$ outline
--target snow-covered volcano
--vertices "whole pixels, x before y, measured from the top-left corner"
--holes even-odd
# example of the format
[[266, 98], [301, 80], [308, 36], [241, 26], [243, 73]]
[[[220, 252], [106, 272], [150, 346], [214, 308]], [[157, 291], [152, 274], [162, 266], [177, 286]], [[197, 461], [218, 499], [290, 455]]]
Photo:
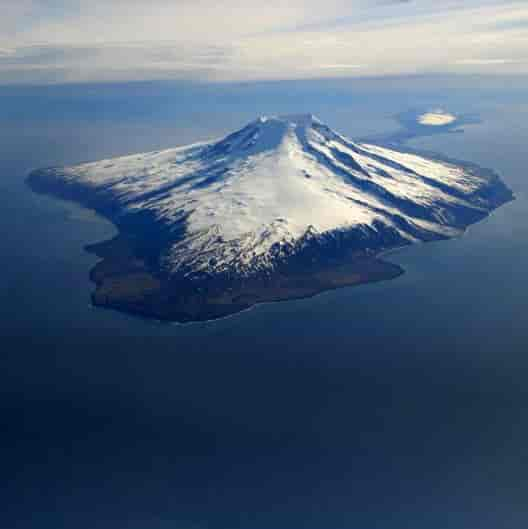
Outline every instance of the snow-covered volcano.
[[165, 272], [193, 277], [202, 274], [235, 273], [245, 275], [273, 269], [277, 263], [301, 251], [307, 243], [320, 240], [322, 244], [348, 233], [348, 241], [357, 242], [358, 248], [376, 250], [408, 243], [457, 236], [470, 224], [481, 219], [497, 206], [511, 198], [511, 194], [492, 172], [423, 157], [373, 145], [353, 142], [340, 135], [311, 115], [261, 117], [222, 139], [168, 150], [127, 156], [69, 167], [41, 170], [35, 176], [54, 181], [98, 199], [117, 222], [141, 215], [175, 237], [166, 237], [159, 258]]

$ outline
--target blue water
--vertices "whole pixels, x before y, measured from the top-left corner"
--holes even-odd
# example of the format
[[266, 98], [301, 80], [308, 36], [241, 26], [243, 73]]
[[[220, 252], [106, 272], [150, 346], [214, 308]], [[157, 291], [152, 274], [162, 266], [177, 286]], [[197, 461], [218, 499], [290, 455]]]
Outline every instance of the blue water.
[[[525, 79], [418, 79], [273, 83], [210, 86], [181, 83], [152, 83], [0, 88], [0, 207], [2, 280], [0, 285], [2, 346], [0, 379], [2, 430], [0, 445], [0, 528], [219, 529], [408, 529], [524, 528], [528, 524], [528, 442], [528, 346], [528, 248], [526, 146], [528, 135], [528, 109]], [[466, 126], [463, 134], [438, 134], [413, 140], [411, 145], [496, 169], [518, 197], [457, 240], [417, 246], [390, 255], [407, 273], [394, 281], [324, 293], [312, 299], [265, 305], [226, 319], [204, 324], [168, 325], [90, 307], [88, 273], [95, 260], [82, 246], [113, 236], [112, 224], [75, 205], [32, 194], [22, 181], [30, 169], [172, 146], [223, 134], [264, 113], [313, 112], [334, 128], [353, 137], [393, 133], [398, 127], [394, 115], [419, 106], [479, 115], [480, 123]]]

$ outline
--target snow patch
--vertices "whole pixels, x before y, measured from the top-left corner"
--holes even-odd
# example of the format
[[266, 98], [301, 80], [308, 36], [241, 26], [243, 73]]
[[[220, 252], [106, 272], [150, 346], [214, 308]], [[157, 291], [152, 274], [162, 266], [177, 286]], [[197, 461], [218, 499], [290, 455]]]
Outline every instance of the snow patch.
[[456, 121], [457, 117], [455, 115], [445, 112], [441, 110], [437, 110], [429, 112], [423, 114], [418, 117], [418, 121], [421, 125], [432, 126], [444, 126], [452, 123]]

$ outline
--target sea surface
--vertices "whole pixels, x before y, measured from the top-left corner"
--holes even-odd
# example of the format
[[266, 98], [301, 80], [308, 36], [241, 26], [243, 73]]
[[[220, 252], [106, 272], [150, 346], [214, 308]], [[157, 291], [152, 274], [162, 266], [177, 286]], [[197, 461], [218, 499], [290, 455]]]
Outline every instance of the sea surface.
[[[0, 332], [0, 529], [525, 529], [528, 525], [528, 125], [527, 80], [523, 78], [430, 78], [226, 84], [150, 83], [0, 87]], [[219, 321], [186, 325], [166, 324], [91, 307], [88, 272], [96, 261], [82, 246], [111, 237], [116, 231], [109, 222], [75, 205], [32, 193], [23, 182], [29, 170], [175, 146], [224, 134], [263, 114], [313, 112], [331, 127], [355, 139], [397, 134], [399, 113], [435, 109], [478, 117], [460, 131], [417, 136], [408, 145], [493, 168], [517, 196], [457, 240], [414, 246], [386, 256], [407, 272], [394, 281], [327, 292], [310, 299], [263, 305]]]

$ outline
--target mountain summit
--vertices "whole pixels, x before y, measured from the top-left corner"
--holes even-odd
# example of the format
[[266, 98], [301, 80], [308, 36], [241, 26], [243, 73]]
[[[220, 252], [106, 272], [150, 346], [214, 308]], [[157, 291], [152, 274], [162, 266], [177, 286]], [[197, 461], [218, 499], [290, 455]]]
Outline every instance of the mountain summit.
[[132, 155], [69, 167], [38, 170], [29, 178], [34, 188], [45, 188], [66, 197], [74, 198], [109, 216], [123, 232], [148, 242], [150, 262], [155, 262], [159, 274], [191, 280], [217, 277], [248, 278], [261, 274], [271, 274], [291, 260], [302, 261], [304, 255], [312, 260], [349, 251], [375, 254], [382, 250], [413, 243], [457, 236], [469, 225], [483, 218], [493, 209], [513, 197], [493, 172], [470, 165], [429, 158], [376, 145], [354, 142], [339, 134], [310, 114], [282, 116], [262, 116], [235, 132], [221, 139], [168, 150]]

